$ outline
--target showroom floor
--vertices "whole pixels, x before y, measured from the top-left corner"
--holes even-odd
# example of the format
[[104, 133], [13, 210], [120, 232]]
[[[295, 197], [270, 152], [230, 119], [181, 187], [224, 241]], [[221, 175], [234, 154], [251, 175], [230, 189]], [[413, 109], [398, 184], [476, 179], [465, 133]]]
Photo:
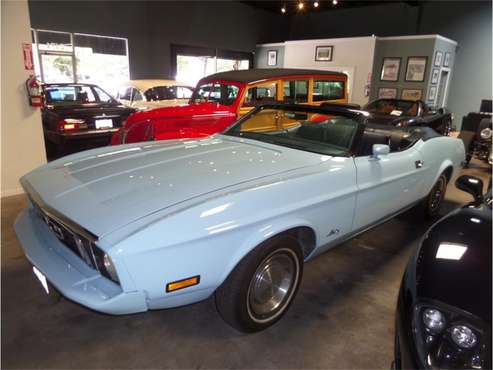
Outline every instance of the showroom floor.
[[[425, 223], [412, 212], [405, 214], [334, 249], [308, 263], [299, 293], [290, 310], [278, 324], [263, 332], [252, 335], [239, 334], [224, 323], [216, 313], [213, 299], [183, 308], [125, 316], [109, 316], [93, 312], [66, 300], [53, 304], [47, 301], [39, 284], [33, 277], [29, 265], [23, 255], [12, 228], [15, 217], [27, 202], [23, 195], [2, 199], [2, 262], [2, 368], [272, 368], [389, 368], [393, 353], [393, 327], [396, 296], [404, 267], [417, 242], [430, 223]], [[469, 196], [450, 185], [442, 214], [469, 200]], [[474, 167], [463, 172], [488, 178], [489, 168], [479, 168], [477, 162]]]

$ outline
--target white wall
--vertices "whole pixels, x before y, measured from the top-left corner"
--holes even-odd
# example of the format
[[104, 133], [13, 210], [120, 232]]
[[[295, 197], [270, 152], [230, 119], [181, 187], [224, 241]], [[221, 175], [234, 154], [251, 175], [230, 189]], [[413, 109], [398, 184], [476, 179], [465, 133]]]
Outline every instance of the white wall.
[[[347, 72], [350, 76], [350, 102], [362, 105], [368, 103], [368, 98], [365, 94], [365, 85], [371, 80], [376, 38], [371, 36], [367, 37], [310, 40], [290, 41], [285, 42], [284, 67], [289, 68], [306, 68]], [[315, 51], [317, 45], [333, 45], [333, 58], [332, 62], [319, 62], [315, 61]]]
[[40, 113], [38, 108], [32, 108], [28, 105], [25, 84], [28, 74], [24, 69], [22, 46], [22, 42], [31, 42], [28, 5], [26, 0], [2, 0], [1, 5], [1, 118], [0, 124], [1, 134], [1, 196], [8, 196], [23, 192], [17, 180], [25, 173], [46, 162], [46, 159]]

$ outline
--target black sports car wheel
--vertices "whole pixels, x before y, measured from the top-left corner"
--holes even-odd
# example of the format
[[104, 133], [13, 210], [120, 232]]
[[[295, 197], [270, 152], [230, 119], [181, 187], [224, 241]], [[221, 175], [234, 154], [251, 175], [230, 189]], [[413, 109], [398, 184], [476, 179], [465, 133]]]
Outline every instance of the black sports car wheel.
[[301, 281], [303, 265], [303, 256], [297, 241], [288, 235], [280, 235], [262, 244], [247, 255], [236, 267], [227, 279], [216, 292], [215, 296], [217, 309], [225, 321], [238, 330], [245, 332], [251, 332], [263, 330], [278, 321], [287, 310], [292, 302]]

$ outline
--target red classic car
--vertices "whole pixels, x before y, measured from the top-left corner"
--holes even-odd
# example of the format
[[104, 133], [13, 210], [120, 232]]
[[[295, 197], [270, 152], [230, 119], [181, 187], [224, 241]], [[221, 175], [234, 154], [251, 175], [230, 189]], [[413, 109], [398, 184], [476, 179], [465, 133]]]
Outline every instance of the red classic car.
[[251, 69], [246, 70], [223, 72], [208, 76], [199, 81], [188, 105], [183, 106], [167, 107], [135, 113], [130, 116], [124, 126], [113, 135], [111, 143], [114, 145], [141, 141], [204, 137], [222, 131], [232, 124], [239, 117], [247, 113], [259, 104], [277, 102], [300, 103], [312, 105], [320, 105], [327, 102], [336, 103], [347, 103], [347, 76], [343, 73], [314, 70], [290, 69]]

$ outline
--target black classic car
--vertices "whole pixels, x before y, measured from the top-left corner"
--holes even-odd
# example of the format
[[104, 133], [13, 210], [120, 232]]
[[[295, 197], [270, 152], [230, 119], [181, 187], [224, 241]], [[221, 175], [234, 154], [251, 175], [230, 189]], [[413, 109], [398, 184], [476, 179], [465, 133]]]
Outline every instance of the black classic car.
[[432, 128], [439, 133], [447, 136], [451, 129], [452, 115], [450, 112], [446, 112], [444, 108], [441, 108], [436, 111], [433, 110], [422, 101], [417, 101], [393, 99], [378, 99], [366, 105], [363, 109], [369, 113], [368, 122], [369, 125], [390, 125], [399, 127], [406, 126], [427, 126]]
[[42, 84], [42, 95], [44, 104], [42, 108], [42, 118], [43, 128], [48, 157], [55, 157], [75, 151], [109, 144], [112, 133], [120, 128], [129, 115], [136, 110], [123, 106], [101, 88], [91, 84], [82, 84], [64, 83], [62, 84]]
[[452, 212], [431, 227], [425, 235], [415, 255], [411, 257], [406, 269], [399, 292], [396, 319], [395, 356], [394, 364], [397, 369], [439, 368], [444, 369], [491, 369], [492, 262], [492, 213], [491, 180], [488, 193], [483, 196], [483, 182], [479, 178], [463, 175], [457, 180], [456, 186], [474, 196], [474, 201]]

